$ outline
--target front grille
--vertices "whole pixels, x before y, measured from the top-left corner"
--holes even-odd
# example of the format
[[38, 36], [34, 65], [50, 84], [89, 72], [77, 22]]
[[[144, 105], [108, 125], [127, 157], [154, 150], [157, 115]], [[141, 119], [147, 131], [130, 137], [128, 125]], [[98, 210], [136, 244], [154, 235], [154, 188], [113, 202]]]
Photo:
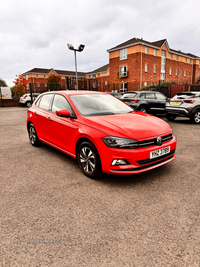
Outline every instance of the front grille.
[[[157, 145], [157, 138], [152, 139], [143, 141], [139, 141], [138, 143], [138, 145], [139, 143], [138, 148], [146, 147], [150, 146]], [[163, 143], [164, 143], [171, 140], [173, 138], [172, 134], [168, 134], [170, 135], [162, 136], [162, 139]]]
[[143, 165], [149, 164], [153, 162], [155, 162], [162, 159], [166, 158], [174, 154], [175, 153], [175, 149], [171, 151], [169, 151], [171, 152], [162, 156], [151, 159], [147, 158], [149, 159], [147, 159], [136, 161], [138, 164]]

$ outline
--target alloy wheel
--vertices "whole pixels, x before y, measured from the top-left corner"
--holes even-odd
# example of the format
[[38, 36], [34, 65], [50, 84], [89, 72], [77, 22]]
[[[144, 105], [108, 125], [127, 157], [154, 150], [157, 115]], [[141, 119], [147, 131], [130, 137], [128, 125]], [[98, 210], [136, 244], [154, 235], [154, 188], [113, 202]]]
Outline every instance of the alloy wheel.
[[90, 173], [92, 173], [95, 169], [96, 161], [95, 156], [92, 150], [88, 147], [83, 147], [80, 152], [80, 162], [81, 166], [85, 172]]

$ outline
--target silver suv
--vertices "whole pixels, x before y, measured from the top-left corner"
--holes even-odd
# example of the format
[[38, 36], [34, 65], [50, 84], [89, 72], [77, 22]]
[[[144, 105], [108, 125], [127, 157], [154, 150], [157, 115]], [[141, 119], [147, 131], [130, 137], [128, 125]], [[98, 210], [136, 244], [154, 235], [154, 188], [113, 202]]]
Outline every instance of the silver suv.
[[[23, 95], [20, 97], [19, 104], [20, 102], [23, 106], [24, 105], [28, 107], [31, 107], [32, 103], [31, 105], [31, 97], [30, 93], [28, 93]], [[33, 101], [36, 99], [39, 94], [40, 93], [33, 93], [32, 95]]]
[[166, 116], [168, 120], [173, 120], [177, 117], [189, 117], [192, 122], [198, 124], [200, 123], [200, 92], [180, 92], [182, 93], [177, 93], [174, 97], [170, 99], [170, 101], [166, 103]]

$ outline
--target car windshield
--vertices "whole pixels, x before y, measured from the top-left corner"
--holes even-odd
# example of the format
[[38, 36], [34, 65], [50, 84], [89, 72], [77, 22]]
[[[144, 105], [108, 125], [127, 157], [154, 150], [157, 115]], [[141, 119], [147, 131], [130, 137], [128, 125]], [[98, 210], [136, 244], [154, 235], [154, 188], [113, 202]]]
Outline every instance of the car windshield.
[[134, 110], [125, 104], [123, 102], [112, 96], [107, 94], [88, 94], [86, 95], [71, 95], [70, 97], [80, 113], [84, 116], [93, 116], [110, 115], [123, 113], [127, 113], [134, 112]]

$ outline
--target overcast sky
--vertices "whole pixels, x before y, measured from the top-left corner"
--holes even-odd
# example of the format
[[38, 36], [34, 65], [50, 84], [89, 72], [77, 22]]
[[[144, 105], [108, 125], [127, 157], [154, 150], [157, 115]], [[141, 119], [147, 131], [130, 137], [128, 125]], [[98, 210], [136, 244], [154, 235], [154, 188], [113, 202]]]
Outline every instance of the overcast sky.
[[109, 55], [107, 50], [119, 44], [135, 37], [142, 38], [147, 41], [151, 42], [163, 39], [167, 39], [170, 48], [195, 55], [200, 56], [200, 0], [194, 0], [101, 0], [53, 0], [7, 0], [1, 3], [0, 14], [0, 77], [10, 86], [14, 85], [12, 82], [17, 74], [21, 74], [33, 68], [52, 68], [62, 70], [75, 70], [74, 53], [67, 48], [67, 43], [72, 43], [76, 49], [81, 44], [85, 45], [84, 51], [77, 54], [78, 71], [89, 72], [109, 63]]

